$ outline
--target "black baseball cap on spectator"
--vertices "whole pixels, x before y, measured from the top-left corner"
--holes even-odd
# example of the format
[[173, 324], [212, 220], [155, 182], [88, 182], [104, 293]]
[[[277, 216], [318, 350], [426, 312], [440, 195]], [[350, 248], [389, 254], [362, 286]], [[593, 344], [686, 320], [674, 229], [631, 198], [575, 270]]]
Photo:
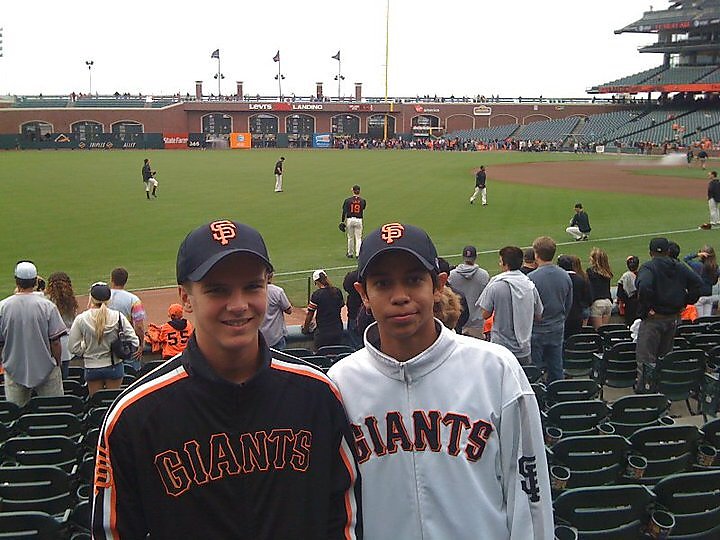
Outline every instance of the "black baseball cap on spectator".
[[90, 296], [95, 300], [99, 302], [103, 302], [108, 301], [111, 297], [111, 291], [109, 286], [104, 282], [96, 282], [91, 286], [90, 291]]
[[660, 237], [661, 238], [654, 238], [650, 241], [649, 246], [649, 251], [656, 253], [667, 253], [669, 245], [668, 239]]
[[465, 247], [464, 246], [462, 254], [465, 259], [475, 259], [477, 256], [477, 251], [475, 247], [476, 246], [469, 245]]
[[182, 243], [178, 251], [176, 269], [178, 284], [190, 281], [195, 282], [202, 280], [212, 267], [225, 257], [234, 253], [247, 253], [257, 256], [267, 266], [269, 273], [273, 270], [263, 238], [258, 231], [247, 225], [229, 220], [217, 220], [199, 227], [189, 233]]
[[439, 273], [437, 250], [432, 241], [425, 231], [412, 225], [408, 225], [395, 222], [386, 224], [370, 232], [363, 240], [358, 258], [358, 275], [361, 280], [365, 278], [370, 264], [381, 254], [392, 251], [405, 251], [416, 257], [429, 272]]

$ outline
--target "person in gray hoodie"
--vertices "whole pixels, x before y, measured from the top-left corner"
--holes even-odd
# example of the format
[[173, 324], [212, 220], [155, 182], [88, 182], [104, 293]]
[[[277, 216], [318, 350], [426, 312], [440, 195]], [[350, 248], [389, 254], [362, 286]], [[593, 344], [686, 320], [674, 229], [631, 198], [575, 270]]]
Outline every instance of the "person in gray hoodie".
[[531, 337], [534, 320], [541, 320], [543, 306], [538, 292], [533, 282], [519, 270], [523, 261], [523, 252], [519, 247], [507, 246], [499, 251], [500, 259], [499, 263], [503, 271], [491, 279], [481, 295], [477, 303], [482, 312], [483, 317], [487, 319], [494, 315], [490, 341], [504, 346], [511, 351], [522, 365], [529, 365], [531, 361]]
[[477, 252], [475, 246], [469, 245], [462, 250], [463, 262], [451, 271], [447, 282], [453, 289], [464, 294], [470, 311], [468, 321], [463, 330], [463, 334], [479, 338], [483, 337], [484, 321], [481, 310], [476, 304], [478, 299], [490, 280], [489, 273], [476, 264]]

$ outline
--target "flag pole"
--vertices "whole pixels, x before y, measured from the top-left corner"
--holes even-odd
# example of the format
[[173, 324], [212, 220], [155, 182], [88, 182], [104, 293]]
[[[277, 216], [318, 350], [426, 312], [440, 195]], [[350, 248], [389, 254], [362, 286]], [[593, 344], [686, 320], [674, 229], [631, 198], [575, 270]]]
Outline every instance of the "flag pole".
[[341, 96], [341, 82], [342, 78], [341, 71], [341, 61], [338, 53], [338, 101], [340, 100]]
[[279, 97], [278, 101], [282, 101], [282, 91], [281, 87], [282, 87], [281, 83], [282, 79], [281, 68], [281, 60], [278, 52], [278, 77]]
[[[390, 0], [387, 0], [386, 5], [386, 36], [385, 59], [385, 102], [387, 108], [388, 100], [388, 69], [389, 47], [389, 20]], [[384, 134], [383, 139], [387, 141], [388, 131], [388, 124], [389, 118], [386, 110], [384, 126]]]
[[218, 69], [217, 73], [218, 85], [218, 99], [220, 99], [221, 93], [221, 77], [222, 77], [221, 73], [220, 58], [220, 54], [218, 54], [217, 61], [218, 61], [218, 65], [217, 69]]

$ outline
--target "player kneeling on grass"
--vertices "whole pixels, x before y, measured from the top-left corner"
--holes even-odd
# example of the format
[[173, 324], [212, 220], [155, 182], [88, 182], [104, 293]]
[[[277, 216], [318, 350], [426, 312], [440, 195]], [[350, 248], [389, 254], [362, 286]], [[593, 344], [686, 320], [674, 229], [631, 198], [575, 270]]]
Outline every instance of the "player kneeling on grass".
[[96, 462], [92, 530], [94, 539], [156, 539], [353, 539], [361, 537], [358, 469], [351, 449], [352, 435], [337, 388], [324, 374], [308, 366], [275, 360], [259, 330], [266, 310], [268, 274], [273, 271], [264, 242], [258, 231], [242, 224], [222, 219], [202, 226], [191, 232], [182, 243], [177, 258], [178, 291], [184, 311], [194, 314], [195, 330], [184, 352], [131, 385], [114, 403], [107, 414], [99, 438]]
[[553, 539], [552, 503], [539, 410], [532, 388], [516, 358], [504, 347], [453, 333], [433, 317], [433, 304], [439, 300], [448, 276], [438, 270], [436, 249], [427, 234], [417, 227], [391, 222], [371, 232], [363, 241], [358, 260], [359, 282], [354, 286], [377, 320], [365, 332], [365, 347], [335, 364], [328, 373], [340, 389], [353, 430], [363, 482], [363, 512], [366, 537], [375, 540], [417, 539], [421, 538], [463, 540], [524, 538]]

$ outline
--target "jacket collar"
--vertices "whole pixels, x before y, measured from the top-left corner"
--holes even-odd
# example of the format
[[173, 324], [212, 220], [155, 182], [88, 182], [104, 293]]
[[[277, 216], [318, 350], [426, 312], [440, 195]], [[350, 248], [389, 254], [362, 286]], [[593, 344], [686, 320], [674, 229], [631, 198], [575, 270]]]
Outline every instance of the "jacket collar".
[[258, 371], [249, 379], [243, 383], [237, 384], [220, 377], [212, 368], [198, 346], [195, 338], [195, 334], [193, 333], [184, 352], [181, 357], [182, 364], [188, 373], [192, 376], [196, 376], [208, 382], [219, 385], [223, 388], [230, 390], [248, 387], [252, 387], [260, 383], [267, 375], [270, 371], [271, 355], [270, 350], [265, 341], [263, 335], [259, 332], [259, 348], [262, 360]]
[[416, 356], [404, 362], [400, 362], [384, 353], [379, 349], [380, 345], [379, 334], [377, 323], [371, 324], [366, 330], [364, 339], [371, 363], [375, 368], [386, 376], [390, 378], [409, 383], [420, 379], [442, 365], [457, 347], [452, 332], [443, 325], [439, 320], [435, 319], [435, 324], [440, 333], [431, 346]]

